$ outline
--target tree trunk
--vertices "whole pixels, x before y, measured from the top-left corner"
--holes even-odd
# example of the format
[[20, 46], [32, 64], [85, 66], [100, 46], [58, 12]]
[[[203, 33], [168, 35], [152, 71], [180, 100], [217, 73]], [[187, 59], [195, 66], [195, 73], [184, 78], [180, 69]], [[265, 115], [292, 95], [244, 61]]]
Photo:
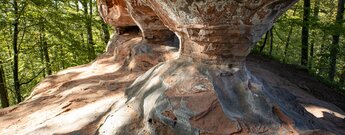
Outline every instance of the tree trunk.
[[265, 35], [264, 43], [263, 44], [260, 48], [260, 53], [262, 53], [264, 49], [264, 48], [266, 45], [268, 39], [269, 31], [267, 31]]
[[[318, 71], [317, 75], [320, 76], [322, 76], [325, 72], [326, 74], [328, 70], [325, 70], [325, 67], [329, 68], [327, 66], [328, 64], [324, 61], [328, 61], [326, 60], [329, 58], [324, 55], [328, 52], [322, 51], [318, 51], [320, 52], [316, 55], [319, 55], [317, 62], [318, 62], [317, 65]], [[326, 50], [326, 47], [324, 43], [322, 43], [320, 47], [320, 50]], [[327, 36], [324, 32], [323, 35], [321, 39], [326, 39], [326, 35]]]
[[[45, 65], [44, 50], [43, 45], [43, 38], [42, 40], [43, 36], [43, 34], [44, 33], [40, 32], [40, 40], [39, 44], [40, 52], [40, 57], [42, 65], [46, 66]], [[44, 71], [42, 75], [43, 75], [43, 78], [47, 77], [46, 76], [46, 74]]]
[[[284, 53], [284, 60], [283, 60], [285, 64], [287, 58], [287, 54], [290, 43], [291, 37], [293, 30], [293, 25], [291, 21], [290, 26], [290, 27], [287, 39], [285, 46]], [[298, 7], [294, 8], [293, 15], [293, 17], [296, 13], [297, 8]]]
[[[40, 57], [42, 65], [45, 65], [44, 53], [43, 48], [42, 42], [40, 42]], [[46, 77], [46, 73], [44, 71], [42, 75], [43, 77], [44, 79]], [[41, 36], [41, 35], [40, 34], [40, 36]]]
[[45, 39], [45, 28], [43, 18], [41, 21], [41, 43], [44, 61], [45, 69], [46, 72], [44, 72], [48, 75], [51, 75], [52, 73], [50, 66], [50, 62], [49, 51], [47, 41]]
[[285, 46], [284, 55], [284, 64], [286, 61], [287, 57], [287, 53], [291, 38], [291, 35], [293, 30], [293, 26], [290, 26], [290, 28], [287, 39]]
[[43, 49], [45, 61], [46, 74], [49, 75], [53, 74], [52, 73], [52, 71], [50, 67], [50, 62], [49, 51], [47, 41], [44, 40], [43, 45]]
[[339, 82], [341, 86], [345, 86], [345, 65], [342, 70], [342, 72], [340, 76], [340, 81]]
[[[77, 27], [76, 25], [78, 32], [79, 30], [80, 36], [79, 34], [80, 38], [79, 36], [79, 43], [78, 41], [75, 47], [77, 49], [73, 51], [75, 52], [77, 56], [80, 55], [80, 50], [82, 50], [82, 45], [86, 44], [85, 43], [84, 38], [84, 33], [82, 29], [83, 29], [83, 25], [81, 24], [77, 24]], [[79, 0], [75, 0], [76, 10], [79, 15], [80, 8], [79, 5], [79, 2], [83, 3], [83, 2]], [[77, 57], [75, 56], [74, 56], [75, 58]]]
[[310, 44], [309, 58], [308, 65], [308, 69], [311, 70], [313, 65], [314, 55], [314, 42]]
[[107, 24], [103, 21], [101, 21], [102, 25], [103, 36], [103, 40], [105, 43], [106, 45], [110, 39], [110, 35], [109, 30]]
[[[339, 44], [340, 36], [339, 32], [337, 32], [332, 36], [333, 38], [332, 43], [330, 49], [330, 68], [328, 75], [329, 80], [334, 81], [335, 76], [336, 74], [336, 70], [337, 56], [339, 52]], [[341, 26], [343, 18], [344, 10], [344, 2], [345, 0], [338, 0], [338, 4], [337, 13], [335, 24], [337, 26]]]
[[8, 94], [5, 83], [6, 82], [5, 79], [5, 73], [3, 69], [2, 62], [0, 59], [0, 94], [1, 104], [2, 108], [8, 107], [9, 105]]
[[92, 0], [89, 0], [90, 12], [88, 13], [89, 9], [88, 11], [88, 1], [86, 0], [84, 0], [82, 4], [84, 9], [85, 23], [86, 28], [87, 32], [88, 51], [89, 55], [88, 53], [88, 58], [90, 61], [94, 59], [95, 59], [96, 56], [94, 48], [93, 36], [92, 29]]
[[19, 56], [18, 47], [18, 40], [19, 28], [18, 30], [19, 23], [19, 19], [18, 4], [16, 0], [13, 0], [13, 10], [15, 18], [13, 24], [13, 37], [12, 41], [13, 53], [13, 79], [15, 94], [17, 102], [18, 103], [20, 103], [22, 100], [21, 101], [20, 83], [18, 77], [18, 54]]
[[302, 35], [302, 40], [301, 61], [301, 65], [303, 66], [307, 66], [308, 62], [308, 49], [309, 33], [309, 24], [310, 8], [310, 0], [304, 0], [304, 11], [303, 18]]
[[[100, 16], [102, 28], [102, 38], [105, 44], [107, 44], [110, 39], [110, 34], [108, 26], [105, 22], [105, 20], [102, 20], [104, 19]], [[98, 14], [99, 14], [98, 10], [96, 10]]]
[[60, 60], [61, 64], [60, 63], [61, 69], [60, 67], [61, 70], [66, 68], [65, 63], [65, 56], [64, 52], [63, 47], [60, 43], [58, 46], [60, 47], [58, 47], [60, 52], [59, 56], [61, 56]]
[[269, 56], [272, 56], [273, 48], [273, 27], [272, 27], [269, 32], [270, 32], [270, 45]]
[[[314, 48], [315, 42], [313, 39], [310, 47], [310, 50], [309, 59], [310, 57], [309, 61], [308, 68], [311, 69], [313, 68], [314, 56]], [[313, 15], [314, 19], [318, 20], [318, 17], [320, 8], [319, 3], [320, 5], [320, 1], [316, 0], [314, 4], [314, 10]]]

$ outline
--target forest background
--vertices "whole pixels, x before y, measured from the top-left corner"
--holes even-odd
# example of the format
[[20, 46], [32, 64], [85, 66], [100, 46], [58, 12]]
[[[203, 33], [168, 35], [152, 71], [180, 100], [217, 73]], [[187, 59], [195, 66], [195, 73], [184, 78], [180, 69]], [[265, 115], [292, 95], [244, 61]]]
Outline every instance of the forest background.
[[[1, 107], [5, 107], [17, 104], [30, 95], [32, 88], [44, 78], [66, 68], [89, 63], [105, 51], [106, 45], [110, 38], [110, 33], [116, 33], [111, 26], [104, 23], [97, 10], [96, 1], [92, 0], [1, 0], [0, 5], [0, 96]], [[285, 13], [275, 24], [273, 28], [264, 35], [262, 39], [255, 47], [253, 53], [258, 53], [279, 61], [283, 63], [293, 65], [297, 68], [302, 69], [314, 76], [331, 87], [343, 92], [345, 91], [345, 38], [344, 15], [344, 0], [300, 0], [297, 4]]]

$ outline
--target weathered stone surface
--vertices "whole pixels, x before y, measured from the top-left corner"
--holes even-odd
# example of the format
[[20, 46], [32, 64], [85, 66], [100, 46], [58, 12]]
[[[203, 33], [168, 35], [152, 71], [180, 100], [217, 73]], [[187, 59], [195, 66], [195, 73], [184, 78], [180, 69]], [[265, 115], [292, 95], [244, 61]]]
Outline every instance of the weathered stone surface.
[[119, 34], [122, 34], [125, 30], [125, 32], [133, 26], [138, 26], [142, 32], [143, 42], [150, 43], [174, 42], [176, 42], [175, 34], [171, 31], [161, 22], [157, 16], [150, 7], [144, 6], [138, 2], [129, 0], [130, 1], [120, 0], [97, 0], [98, 8], [101, 16], [107, 23], [112, 25], [117, 28]]
[[[252, 76], [242, 84], [234, 84], [229, 78], [223, 77], [220, 79], [216, 74], [223, 69], [200, 63], [195, 63], [181, 59], [167, 62], [158, 65], [141, 76], [126, 90], [127, 102], [121, 106], [115, 111], [109, 114], [113, 117], [108, 117], [98, 131], [102, 134], [310, 134], [328, 134], [332, 133], [339, 134], [343, 134], [344, 130], [340, 121], [345, 117], [342, 110], [333, 105], [317, 99], [304, 92], [294, 84], [281, 78], [265, 69], [255, 68], [259, 64], [254, 61], [249, 62], [254, 71], [266, 85], [264, 85]], [[232, 98], [227, 102], [232, 108], [227, 112], [221, 105], [216, 92], [217, 90], [229, 91], [233, 93]], [[310, 110], [313, 105], [317, 111], [321, 111], [323, 107], [326, 113], [333, 113], [337, 115], [330, 119], [319, 117], [314, 117], [318, 114]], [[237, 90], [230, 86], [237, 85]], [[229, 118], [229, 115], [234, 117]]]
[[22, 103], [13, 107], [7, 108], [0, 110], [0, 135], [31, 134], [91, 134], [96, 133], [99, 127], [108, 116], [111, 111], [125, 102], [126, 100], [124, 93], [125, 89], [140, 75], [152, 67], [160, 62], [177, 58], [177, 48], [169, 46], [169, 44], [157, 45], [141, 44], [142, 37], [138, 36], [138, 32], [126, 33], [119, 35], [115, 35], [112, 39], [107, 48], [107, 52], [99, 57], [92, 63], [86, 65], [70, 68], [59, 72], [55, 75], [50, 76], [36, 86], [31, 95]]
[[[136, 72], [128, 73], [128, 70], [116, 70], [118, 65], [113, 56], [108, 54], [94, 61], [99, 64], [92, 64], [68, 69], [48, 78], [36, 87], [32, 97], [17, 106], [0, 110], [0, 134], [68, 134], [94, 134], [100, 131], [99, 127], [115, 117], [114, 124], [121, 124], [121, 119], [125, 119], [124, 115], [114, 116], [114, 112], [118, 111], [126, 102], [125, 90], [136, 78], [137, 74], [142, 74]], [[170, 127], [170, 125], [179, 125], [181, 113], [175, 110], [180, 109], [179, 104], [184, 105], [188, 102], [188, 107], [199, 114], [189, 120], [190, 125], [200, 130], [200, 133], [219, 134], [232, 133], [238, 131], [237, 134], [245, 134], [256, 129], [248, 128], [244, 121], [235, 122], [227, 118], [222, 109], [212, 88], [205, 77], [205, 75], [193, 74], [192, 81], [186, 82], [181, 85], [177, 85], [178, 89], [164, 92], [162, 96], [172, 102], [176, 108], [166, 109], [169, 111], [161, 111], [159, 116], [164, 117], [168, 124], [163, 123], [160, 119], [152, 118], [152, 127], [157, 129], [155, 133], [164, 135], [169, 133], [176, 134]], [[299, 88], [299, 84], [291, 81], [290, 79], [302, 79], [309, 82], [311, 80], [305, 80], [305, 76], [301, 77], [295, 74], [295, 78], [284, 78], [280, 76], [290, 74], [285, 72], [278, 75], [270, 71], [274, 68], [276, 73], [282, 69], [289, 71], [296, 72], [290, 69], [285, 69], [286, 65], [281, 65], [280, 69], [272, 65], [268, 59], [260, 60], [255, 56], [251, 56], [247, 63], [249, 70], [261, 81], [275, 90], [280, 92], [277, 96], [283, 99], [303, 107], [298, 109], [309, 117], [314, 117], [318, 122], [314, 124], [323, 127], [319, 130], [305, 131], [300, 133], [311, 135], [318, 133], [324, 135], [326, 130], [339, 135], [344, 133], [344, 124], [343, 120], [345, 114], [342, 110], [330, 103], [319, 100], [303, 89]], [[123, 45], [134, 44], [140, 42], [140, 38], [136, 37], [132, 37], [132, 41], [125, 38], [116, 42]], [[182, 69], [165, 81], [169, 84], [176, 83], [175, 78], [183, 78]], [[280, 124], [280, 126], [295, 126], [290, 121], [285, 122]], [[325, 93], [330, 93], [329, 89], [325, 89], [321, 88], [320, 91], [325, 91]], [[190, 92], [187, 88], [195, 86]], [[187, 68], [189, 72], [195, 70]], [[108, 49], [109, 53], [115, 51]], [[192, 83], [182, 89], [188, 83]], [[199, 84], [194, 81], [201, 81]], [[291, 111], [295, 108], [291, 106]], [[284, 130], [280, 130], [282, 135]], [[201, 79], [193, 79], [197, 77]], [[321, 120], [323, 124], [319, 124]]]
[[[128, 5], [134, 5], [138, 9], [150, 7], [166, 26], [177, 34], [180, 40], [180, 58], [157, 65], [138, 78], [126, 91], [127, 101], [125, 105], [113, 113], [113, 117], [106, 120], [99, 130], [101, 134], [232, 134], [236, 133], [249, 134], [300, 134], [319, 129], [339, 134], [345, 132], [331, 124], [319, 121], [312, 115], [306, 114], [306, 110], [295, 100], [295, 96], [287, 94], [281, 97], [282, 92], [264, 85], [248, 72], [244, 63], [245, 58], [249, 53], [252, 47], [273, 24], [274, 20], [298, 0], [283, 1], [279, 0], [239, 1], [215, 1], [203, 0], [199, 1], [177, 0], [173, 1], [153, 0], [142, 1], [138, 0], [131, 0]], [[213, 120], [218, 118], [228, 119], [215, 125], [206, 125]], [[113, 124], [121, 116], [121, 123]], [[328, 129], [323, 126], [334, 128]], [[219, 129], [224, 126], [224, 130]]]
[[181, 42], [181, 55], [186, 57], [195, 59], [197, 61], [221, 63], [228, 61], [243, 61], [245, 56], [249, 54], [251, 48], [273, 24], [274, 20], [288, 8], [298, 0], [229, 0], [220, 0], [216, 1], [208, 0], [195, 1], [189, 0], [177, 0], [173, 1], [157, 0], [146, 0], [144, 3], [149, 6], [151, 6], [167, 27], [176, 32], [180, 38]]
[[121, 27], [136, 26], [135, 22], [133, 20], [129, 14], [127, 8], [125, 1], [121, 0], [97, 0], [98, 9], [101, 17], [102, 17], [105, 22], [112, 25], [113, 26], [117, 27]]
[[145, 6], [140, 2], [133, 0], [127, 0], [126, 2], [130, 13], [133, 18], [137, 24], [140, 28], [142, 33], [142, 36], [146, 42], [154, 42], [152, 43], [159, 42], [166, 42], [172, 40], [176, 35], [165, 26], [164, 25], [158, 17], [149, 6]]
[[[127, 98], [127, 103], [114, 112], [110, 113], [113, 117], [107, 119], [103, 124], [99, 130], [101, 134], [310, 134], [332, 134], [330, 133], [340, 134], [344, 133], [340, 122], [345, 116], [343, 111], [335, 106], [311, 97], [307, 94], [295, 95], [287, 88], [291, 88], [298, 91], [296, 87], [266, 70], [259, 69], [254, 71], [261, 73], [260, 78], [265, 83], [269, 83], [269, 85], [264, 85], [252, 75], [248, 79], [240, 81], [240, 77], [234, 80], [241, 73], [235, 73], [232, 78], [228, 76], [221, 77], [217, 74], [223, 70], [218, 67], [200, 63], [196, 63], [181, 59], [178, 59], [160, 64], [139, 77], [126, 91]], [[315, 117], [316, 113], [308, 108], [315, 105], [315, 109], [321, 111], [324, 107], [329, 108], [324, 112], [337, 114], [334, 120], [326, 120]], [[219, 96], [219, 91], [224, 91], [225, 94], [230, 93], [228, 98]], [[255, 62], [250, 62], [251, 66], [258, 66]], [[272, 80], [280, 80], [273, 84]], [[121, 119], [120, 123], [117, 119]]]
[[[123, 134], [156, 134], [163, 135], [176, 134], [180, 135], [187, 134], [305, 134], [345, 134], [344, 123], [345, 113], [335, 105], [317, 99], [303, 90], [300, 86], [271, 72], [272, 68], [262, 68], [255, 57], [246, 64], [244, 60], [252, 47], [273, 24], [274, 20], [298, 0], [166, 0], [102, 0], [98, 2], [102, 16], [105, 20], [117, 27], [123, 27], [127, 30], [119, 34], [108, 46], [106, 54], [99, 57], [95, 62], [88, 65], [68, 69], [49, 77], [37, 86], [32, 94], [26, 101], [15, 107], [0, 110], [0, 134], [104, 134], [108, 135]], [[177, 34], [180, 42], [180, 51], [178, 55], [173, 32]], [[138, 36], [139, 31], [135, 31], [134, 25], [140, 26], [143, 39]], [[254, 75], [246, 69], [247, 64]], [[128, 21], [130, 15], [133, 21]]]

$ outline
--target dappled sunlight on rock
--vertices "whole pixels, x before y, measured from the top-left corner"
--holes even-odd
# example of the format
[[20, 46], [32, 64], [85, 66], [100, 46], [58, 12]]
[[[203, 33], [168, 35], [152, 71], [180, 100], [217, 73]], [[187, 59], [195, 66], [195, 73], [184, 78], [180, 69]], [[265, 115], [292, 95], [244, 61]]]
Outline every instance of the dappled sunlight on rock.
[[281, 67], [260, 61], [260, 57], [252, 56], [246, 61], [247, 56], [253, 46], [266, 31], [270, 29], [277, 18], [298, 0], [291, 0], [225, 1], [218, 1], [206, 0], [194, 1], [176, 0], [172, 1], [154, 0], [99, 0], [98, 5], [100, 13], [104, 20], [116, 28], [119, 35], [115, 35], [108, 44], [106, 52], [91, 63], [66, 69], [48, 77], [37, 86], [26, 100], [17, 106], [0, 110], [0, 134], [100, 134], [104, 135], [141, 134], [173, 135], [178, 134], [270, 134], [345, 134], [344, 123], [345, 114], [335, 103], [343, 109], [342, 103], [316, 98], [310, 92], [305, 84], [293, 81], [302, 77], [297, 75], [293, 77], [285, 77], [280, 75], [292, 74], [287, 71], [276, 74], [274, 70], [283, 70], [287, 67]]
[[90, 77], [97, 75], [107, 74], [112, 73], [118, 71], [121, 67], [121, 65], [119, 64], [112, 64], [114, 65], [107, 64], [104, 64], [100, 65], [92, 65], [87, 69], [84, 70], [86, 71], [81, 71], [81, 74], [80, 74], [75, 78], [82, 79]]
[[345, 113], [343, 112], [337, 112], [323, 107], [312, 105], [303, 105], [303, 106], [308, 112], [312, 114], [316, 117], [319, 118], [323, 118], [325, 113], [328, 113], [334, 115], [334, 116], [339, 118], [341, 119], [345, 119]]
[[[25, 134], [41, 134], [50, 133], [63, 134], [70, 133], [87, 134], [91, 132], [95, 132], [104, 119], [108, 117], [108, 113], [114, 110], [116, 106], [124, 105], [126, 98], [124, 98], [124, 90], [141, 74], [159, 61], [153, 63], [142, 69], [142, 67], [133, 67], [137, 70], [132, 71], [128, 67], [128, 61], [133, 59], [144, 60], [151, 55], [142, 56], [138, 59], [136, 55], [131, 56], [131, 48], [140, 42], [141, 38], [137, 35], [129, 34], [124, 35], [116, 36], [109, 45], [106, 53], [100, 56], [92, 63], [80, 66], [68, 68], [48, 77], [35, 87], [30, 97], [24, 102], [11, 109], [0, 111], [0, 134], [14, 134], [18, 133]], [[160, 57], [165, 56], [165, 52], [169, 55], [175, 53], [177, 49], [167, 49], [159, 50], [151, 53]], [[166, 57], [161, 60], [166, 60]]]
[[[108, 98], [96, 101], [95, 102], [86, 104], [86, 105], [79, 108], [74, 108], [70, 109], [67, 107], [64, 111], [49, 119], [45, 119], [44, 123], [40, 124], [45, 126], [43, 127], [37, 127], [37, 131], [36, 129], [30, 129], [34, 132], [31, 133], [39, 134], [40, 132], [45, 133], [50, 131], [54, 131], [56, 133], [67, 133], [77, 130], [75, 129], [80, 130], [90, 124], [90, 122], [96, 122], [100, 120], [99, 116], [105, 115], [109, 110], [110, 108], [114, 103], [114, 102], [119, 99], [112, 97], [108, 97]], [[45, 127], [50, 127], [47, 131]], [[86, 130], [88, 129], [83, 129]]]

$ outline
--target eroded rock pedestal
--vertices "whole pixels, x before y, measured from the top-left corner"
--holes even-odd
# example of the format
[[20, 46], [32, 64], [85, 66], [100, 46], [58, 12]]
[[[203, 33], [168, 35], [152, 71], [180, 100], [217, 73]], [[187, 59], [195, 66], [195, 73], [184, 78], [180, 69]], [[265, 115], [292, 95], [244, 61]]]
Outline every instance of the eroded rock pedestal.
[[128, 0], [127, 4], [133, 17], [141, 24], [146, 24], [143, 20], [148, 19], [139, 16], [150, 8], [154, 13], [152, 19], [159, 17], [163, 24], [178, 35], [180, 42], [180, 57], [157, 65], [138, 78], [126, 91], [127, 102], [112, 114], [99, 129], [100, 134], [276, 134], [323, 133], [319, 129], [327, 131], [325, 127], [334, 127], [332, 132], [337, 133], [344, 132], [331, 124], [323, 123], [305, 111], [302, 106], [293, 100], [294, 96], [287, 94], [283, 96], [281, 91], [277, 91], [263, 84], [247, 70], [244, 62], [251, 49], [264, 33], [272, 27], [274, 21], [288, 8], [298, 0], [291, 0], [283, 1], [279, 0], [237, 1], [210, 1], [206, 0], [194, 1], [177, 0], [173, 1], [153, 0], [140, 1], [136, 0]]
[[[279, 93], [263, 85], [252, 75], [247, 71], [244, 61], [253, 46], [267, 30], [271, 28], [275, 19], [297, 0], [280, 1], [276, 0], [270, 1], [261, 0], [257, 1], [186, 1], [182, 0], [172, 1], [150, 0], [145, 1], [129, 0], [126, 5], [131, 8], [132, 15], [139, 20], [146, 20], [135, 15], [146, 12], [150, 7], [168, 28], [176, 33], [180, 40], [180, 58], [159, 64], [141, 76], [126, 90], [127, 102], [114, 113], [113, 117], [108, 118], [100, 129], [100, 133], [133, 134], [224, 134], [242, 133], [247, 134], [297, 134], [307, 130], [322, 129], [324, 125], [314, 124], [318, 121], [311, 116], [304, 114], [302, 107], [292, 101], [280, 97]], [[134, 9], [145, 9], [140, 11]]]
[[[304, 91], [291, 82], [272, 73], [267, 69], [261, 69], [262, 64], [256, 62], [255, 58], [246, 64], [245, 60], [253, 46], [267, 30], [271, 28], [275, 20], [288, 8], [298, 0], [125, 0], [99, 0], [98, 5], [100, 13], [104, 20], [120, 30], [119, 35], [114, 36], [107, 48], [107, 52], [92, 63], [82, 66], [67, 69], [47, 78], [36, 87], [30, 97], [20, 104], [16, 106], [0, 110], [0, 134], [104, 134], [108, 135], [139, 134], [176, 135], [205, 134], [345, 134], [344, 121], [345, 113], [335, 105], [317, 99]], [[247, 70], [247, 64], [256, 77]], [[179, 43], [179, 52], [176, 44]]]

